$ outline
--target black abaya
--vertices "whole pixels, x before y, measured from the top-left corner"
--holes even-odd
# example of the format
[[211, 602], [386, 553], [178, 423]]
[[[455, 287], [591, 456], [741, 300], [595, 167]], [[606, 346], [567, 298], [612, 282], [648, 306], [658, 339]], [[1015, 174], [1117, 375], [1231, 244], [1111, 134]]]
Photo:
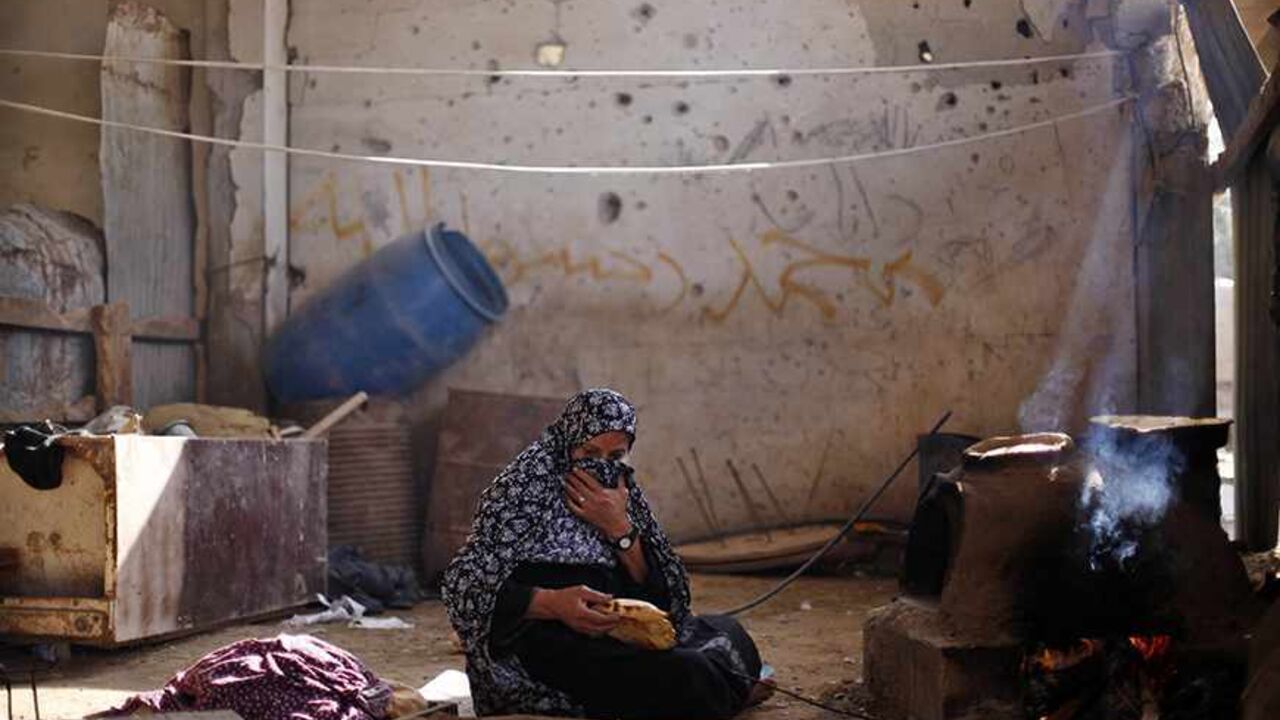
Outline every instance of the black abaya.
[[614, 596], [643, 599], [665, 609], [670, 603], [661, 580], [635, 584], [621, 567], [581, 566], [540, 563], [520, 565], [503, 587], [495, 609], [491, 644], [494, 656], [515, 655], [531, 677], [568, 695], [583, 707], [588, 717], [601, 719], [650, 720], [681, 718], [689, 720], [717, 720], [732, 717], [744, 707], [754, 679], [759, 677], [761, 663], [756, 646], [737, 621], [727, 616], [690, 617], [684, 626], [678, 646], [668, 651], [644, 650], [607, 637], [584, 636], [558, 621], [523, 619], [535, 586], [550, 589], [583, 585]]

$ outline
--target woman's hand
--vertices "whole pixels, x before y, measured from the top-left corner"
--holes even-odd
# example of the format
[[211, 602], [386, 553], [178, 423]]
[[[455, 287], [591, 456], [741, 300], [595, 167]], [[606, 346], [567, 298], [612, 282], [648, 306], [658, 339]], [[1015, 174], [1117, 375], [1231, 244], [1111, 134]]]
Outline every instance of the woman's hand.
[[590, 636], [601, 636], [613, 628], [621, 621], [618, 616], [602, 612], [598, 607], [613, 600], [611, 596], [598, 592], [584, 585], [560, 589], [536, 589], [532, 598], [527, 616], [534, 619], [556, 619], [576, 632]]
[[574, 467], [563, 482], [568, 506], [575, 515], [591, 524], [611, 540], [622, 537], [630, 531], [631, 525], [627, 510], [629, 493], [625, 483], [620, 482], [616, 488], [605, 488], [584, 470]]

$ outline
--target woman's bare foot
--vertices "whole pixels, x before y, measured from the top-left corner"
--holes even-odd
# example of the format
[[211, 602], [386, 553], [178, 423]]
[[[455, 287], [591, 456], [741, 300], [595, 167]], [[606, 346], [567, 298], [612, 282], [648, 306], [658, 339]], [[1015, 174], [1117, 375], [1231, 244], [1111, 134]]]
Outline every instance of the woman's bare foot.
[[758, 705], [769, 699], [774, 693], [776, 685], [776, 681], [771, 678], [766, 678], [755, 681], [749, 693], [747, 701], [747, 708]]

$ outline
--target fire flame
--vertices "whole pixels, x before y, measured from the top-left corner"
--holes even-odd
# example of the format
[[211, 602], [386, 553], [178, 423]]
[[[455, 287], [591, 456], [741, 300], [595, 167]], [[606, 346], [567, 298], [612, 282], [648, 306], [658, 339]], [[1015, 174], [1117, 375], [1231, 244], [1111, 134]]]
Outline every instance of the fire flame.
[[[1098, 639], [1082, 638], [1069, 648], [1059, 649], [1046, 647], [1031, 655], [1027, 660], [1034, 666], [1044, 671], [1057, 672], [1077, 665], [1103, 650], [1104, 642]], [[1128, 642], [1137, 651], [1144, 661], [1149, 663], [1166, 655], [1172, 646], [1172, 637], [1168, 635], [1159, 635], [1149, 636], [1135, 635], [1128, 638]]]
[[1129, 641], [1147, 663], [1166, 654], [1172, 644], [1172, 639], [1169, 635], [1139, 636], [1129, 636]]
[[1044, 671], [1054, 672], [1075, 666], [1098, 652], [1103, 645], [1099, 640], [1084, 638], [1070, 648], [1062, 650], [1057, 650], [1046, 647], [1031, 657], [1030, 661]]

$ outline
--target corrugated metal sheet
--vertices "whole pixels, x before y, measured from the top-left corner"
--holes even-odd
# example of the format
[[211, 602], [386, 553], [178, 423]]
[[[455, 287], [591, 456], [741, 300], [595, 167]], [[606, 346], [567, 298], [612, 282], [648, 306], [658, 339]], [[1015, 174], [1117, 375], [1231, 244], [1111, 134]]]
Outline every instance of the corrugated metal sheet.
[[[19, 203], [0, 214], [0, 295], [42, 301], [57, 312], [91, 307], [105, 300], [104, 261], [101, 232], [88, 221], [76, 215]], [[82, 419], [92, 414], [94, 386], [94, 346], [92, 337], [0, 328], [0, 422], [34, 421], [46, 418], [57, 420]]]
[[404, 422], [359, 416], [335, 427], [329, 434], [329, 468], [328, 507], [330, 547], [354, 544], [362, 549], [366, 558], [378, 562], [415, 567], [417, 563], [421, 513], [415, 488], [413, 458], [410, 427]]

